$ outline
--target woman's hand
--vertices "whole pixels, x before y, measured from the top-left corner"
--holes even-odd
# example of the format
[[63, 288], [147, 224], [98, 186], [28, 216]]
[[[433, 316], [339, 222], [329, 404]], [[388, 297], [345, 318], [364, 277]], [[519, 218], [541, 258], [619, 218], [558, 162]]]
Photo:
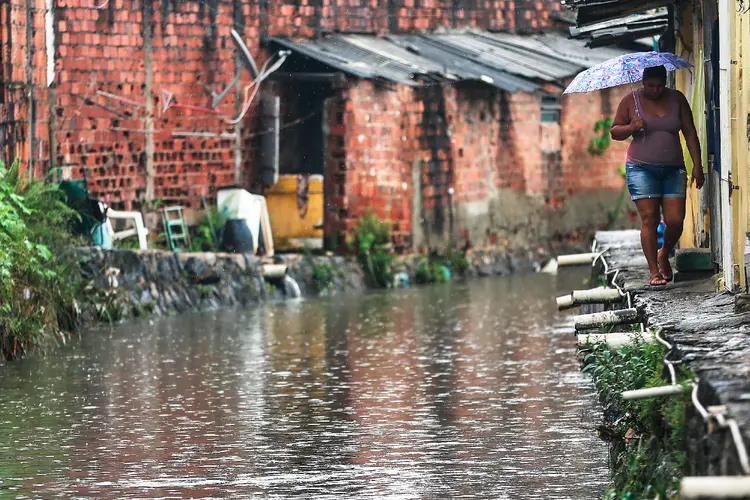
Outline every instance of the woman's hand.
[[694, 166], [692, 171], [691, 180], [691, 185], [694, 181], [697, 189], [701, 189], [705, 182], [705, 176], [702, 170], [702, 168]]
[[638, 132], [645, 131], [646, 125], [645, 121], [643, 119], [640, 115], [636, 114], [632, 120], [629, 125], [631, 135]]
[[644, 128], [645, 124], [642, 118], [635, 111], [635, 102], [632, 94], [628, 94], [621, 100], [612, 123], [610, 130], [610, 135], [613, 140], [619, 141], [623, 141], [628, 139], [636, 132]]

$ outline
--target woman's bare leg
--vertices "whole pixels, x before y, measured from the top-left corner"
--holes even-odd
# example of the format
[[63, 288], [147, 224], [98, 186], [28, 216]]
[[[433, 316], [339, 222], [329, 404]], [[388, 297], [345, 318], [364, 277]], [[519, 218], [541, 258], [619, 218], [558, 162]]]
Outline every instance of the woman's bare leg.
[[660, 273], [657, 258], [658, 245], [657, 238], [657, 231], [661, 220], [660, 213], [661, 198], [642, 198], [634, 201], [639, 213], [641, 220], [641, 242], [643, 251], [649, 268], [650, 278], [650, 284], [655, 285], [661, 285], [666, 284], [666, 281]]
[[672, 279], [673, 275], [669, 259], [669, 255], [679, 240], [682, 234], [686, 208], [686, 202], [684, 198], [664, 198], [662, 204], [665, 224], [664, 239], [662, 249], [658, 252], [657, 261], [663, 277], [668, 280]]

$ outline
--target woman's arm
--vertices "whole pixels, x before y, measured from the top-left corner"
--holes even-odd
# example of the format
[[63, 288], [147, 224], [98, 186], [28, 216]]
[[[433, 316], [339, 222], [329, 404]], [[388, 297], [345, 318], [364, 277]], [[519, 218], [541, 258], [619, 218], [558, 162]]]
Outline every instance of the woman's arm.
[[683, 93], [678, 91], [678, 101], [680, 105], [681, 129], [690, 155], [693, 163], [692, 179], [696, 180], [696, 185], [699, 190], [702, 187], [705, 181], [704, 177], [700, 145], [691, 110], [686, 98]]
[[611, 126], [610, 133], [612, 139], [619, 141], [623, 141], [629, 138], [636, 132], [645, 128], [645, 123], [640, 116], [636, 115], [631, 121], [630, 116], [630, 103], [629, 101], [633, 99], [630, 93], [621, 100]]

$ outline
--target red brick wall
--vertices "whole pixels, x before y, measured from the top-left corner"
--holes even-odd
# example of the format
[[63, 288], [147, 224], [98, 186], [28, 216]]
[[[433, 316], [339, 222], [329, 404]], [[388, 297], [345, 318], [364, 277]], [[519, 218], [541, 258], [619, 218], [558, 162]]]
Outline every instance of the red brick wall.
[[626, 87], [601, 92], [582, 94], [572, 94], [564, 97], [562, 117], [563, 143], [563, 155], [564, 187], [569, 194], [583, 191], [607, 189], [621, 189], [624, 183], [618, 171], [619, 166], [624, 165], [627, 142], [613, 141], [603, 156], [593, 156], [588, 151], [590, 141], [597, 135], [593, 130], [596, 122], [609, 116], [613, 117], [621, 99], [630, 90]]
[[[89, 189], [104, 199], [126, 208], [131, 208], [132, 201], [141, 198], [145, 185], [145, 134], [144, 64], [143, 11], [131, 5], [116, 9], [78, 8], [78, 2], [66, 1], [56, 12], [58, 24], [58, 52], [57, 64], [60, 69], [56, 82], [57, 147], [55, 154], [56, 166], [71, 170], [72, 178], [81, 178], [85, 173], [89, 179]], [[127, 98], [139, 104], [131, 104], [97, 95], [98, 90]], [[95, 102], [110, 109], [90, 104]]]
[[[9, 0], [0, 4], [0, 160], [9, 163], [19, 159], [27, 168], [31, 157], [35, 173], [39, 175], [44, 172], [49, 157], [48, 130], [49, 117], [45, 43], [45, 0]], [[27, 40], [28, 16], [31, 16], [31, 49], [29, 53]], [[30, 90], [35, 98], [34, 115], [30, 116], [31, 110], [28, 97]], [[33, 125], [29, 127], [30, 117]]]
[[[490, 5], [473, 0], [455, 3], [447, 0], [382, 0], [374, 3], [363, 0], [322, 0], [321, 5], [293, 0], [264, 3], [246, 0], [219, 0], [145, 3], [128, 0], [112, 0], [98, 4], [73, 0], [56, 0], [57, 77], [55, 114], [54, 165], [71, 167], [73, 177], [82, 177], [85, 168], [93, 193], [120, 208], [134, 208], [147, 198], [196, 207], [201, 195], [211, 197], [217, 188], [242, 181], [247, 185], [255, 160], [257, 122], [254, 104], [241, 124], [233, 127], [226, 121], [238, 115], [242, 104], [241, 87], [248, 82], [248, 73], [242, 69], [242, 83], [230, 92], [218, 108], [222, 117], [178, 107], [185, 104], [207, 108], [211, 100], [205, 87], [217, 93], [230, 82], [235, 73], [235, 51], [228, 31], [233, 27], [241, 32], [252, 53], [262, 62], [261, 34], [310, 37], [321, 31], [372, 32], [404, 31], [442, 27], [473, 25], [490, 29], [534, 29], [551, 24], [549, 13], [559, 8], [558, 1], [520, 2], [493, 0]], [[207, 134], [240, 134], [242, 141], [224, 137], [174, 137], [174, 131]], [[173, 94], [178, 106], [162, 111], [164, 91]], [[43, 47], [43, 18], [38, 16], [37, 47]], [[134, 104], [102, 96], [97, 91], [124, 97], [140, 104]], [[145, 36], [145, 15], [152, 20], [153, 34]], [[37, 103], [39, 114], [47, 116], [46, 101]], [[146, 102], [153, 95], [153, 110], [146, 109]], [[39, 137], [50, 136], [40, 125]], [[150, 38], [151, 50], [145, 46]]]
[[524, 193], [532, 195], [542, 195], [546, 189], [546, 182], [542, 166], [542, 152], [540, 147], [541, 115], [539, 96], [531, 94], [518, 93], [510, 96], [511, 110], [511, 125], [517, 152], [517, 162], [523, 166], [520, 170], [523, 179]]
[[321, 0], [317, 3], [295, 0], [268, 1], [268, 11], [262, 15], [266, 20], [268, 35], [311, 37], [320, 32], [365, 32], [370, 33], [407, 32], [415, 30], [432, 30], [440, 28], [457, 28], [470, 26], [491, 30], [508, 30], [531, 31], [552, 25], [551, 13], [562, 9], [559, 0], [354, 0]]
[[[74, 167], [73, 177], [81, 177], [85, 168], [93, 192], [118, 207], [133, 208], [149, 198], [198, 208], [201, 194], [210, 198], [217, 188], [236, 183], [239, 141], [219, 134], [243, 133], [242, 127], [228, 123], [239, 113], [241, 100], [236, 98], [241, 86], [249, 81], [249, 74], [243, 70], [241, 85], [231, 91], [217, 108], [218, 114], [211, 111], [185, 109], [183, 105], [210, 108], [211, 99], [207, 89], [219, 94], [235, 75], [235, 52], [228, 32], [233, 27], [243, 34], [252, 52], [258, 54], [257, 8], [250, 4], [233, 5], [232, 1], [180, 2], [153, 3], [153, 9], [132, 0], [112, 0], [99, 10], [72, 0], [58, 0], [59, 75], [57, 85], [58, 146], [56, 158], [58, 165]], [[150, 37], [145, 31], [147, 17], [152, 20], [153, 32]], [[174, 132], [199, 133], [200, 137], [177, 137]], [[172, 94], [176, 105], [164, 109], [165, 99]], [[148, 96], [153, 96], [153, 109], [146, 108]], [[86, 98], [108, 108], [84, 103]], [[105, 92], [127, 100], [96, 93]]]
[[457, 205], [487, 200], [497, 183], [495, 178], [499, 177], [498, 167], [499, 141], [501, 124], [499, 95], [497, 91], [487, 86], [472, 86], [459, 89], [452, 88], [446, 89], [451, 104], [448, 119], [451, 125], [453, 162], [455, 171], [453, 187], [455, 191], [454, 200]]
[[[355, 227], [359, 220], [371, 210], [379, 218], [391, 222], [394, 236], [398, 242], [411, 235], [411, 172], [407, 156], [403, 154], [402, 145], [407, 142], [405, 132], [401, 126], [404, 108], [413, 98], [411, 89], [401, 85], [394, 90], [381, 89], [368, 80], [354, 83], [335, 101], [343, 112], [339, 118], [336, 110], [329, 112], [331, 132], [327, 181], [329, 192], [328, 205], [333, 205], [340, 214], [340, 219], [333, 217], [328, 227], [329, 231], [347, 231]], [[342, 117], [344, 123], [337, 123]]]
[[[36, 105], [35, 144], [28, 144], [28, 107], [25, 92], [25, 0], [13, 0], [0, 5], [3, 81], [0, 134], [4, 133], [5, 157], [28, 159], [33, 150], [37, 176], [53, 166], [62, 167], [73, 177], [89, 176], [91, 192], [119, 208], [132, 209], [151, 199], [198, 208], [201, 196], [212, 197], [218, 188], [238, 183], [249, 186], [257, 169], [258, 134], [262, 132], [255, 101], [236, 125], [229, 122], [243, 110], [243, 89], [250, 80], [247, 70], [240, 69], [241, 80], [217, 108], [219, 113], [186, 109], [183, 105], [210, 107], [209, 91], [220, 92], [239, 71], [229, 29], [239, 30], [260, 66], [266, 55], [259, 45], [262, 34], [310, 37], [321, 31], [384, 32], [471, 25], [489, 29], [533, 30], [551, 24], [550, 13], [560, 7], [558, 1], [462, 0], [341, 0], [261, 2], [248, 0], [165, 1], [161, 2], [55, 0], [56, 80], [49, 95], [46, 85], [44, 0], [31, 0], [34, 28], [32, 73]], [[328, 129], [326, 173], [327, 234], [349, 230], [369, 208], [392, 223], [397, 240], [406, 246], [417, 229], [422, 230], [428, 243], [436, 245], [465, 229], [466, 220], [452, 220], [449, 189], [453, 189], [454, 208], [490, 200], [502, 189], [535, 196], [548, 196], [551, 185], [539, 145], [554, 149], [554, 142], [562, 141], [562, 185], [567, 194], [622, 185], [615, 171], [623, 152], [619, 143], [603, 158], [592, 158], [586, 150], [593, 126], [604, 108], [596, 94], [566, 98], [561, 130], [539, 124], [539, 97], [521, 94], [505, 95], [483, 85], [412, 90], [404, 86], [382, 89], [369, 82], [352, 83], [327, 101], [325, 119]], [[162, 110], [166, 93], [175, 97], [176, 105]], [[419, 185], [414, 186], [412, 169], [419, 164]], [[412, 213], [415, 199], [421, 200], [419, 214]], [[186, 132], [202, 136], [176, 137], [174, 132]], [[618, 96], [612, 95], [610, 106], [614, 110]], [[274, 89], [265, 83], [264, 92]]]
[[[621, 189], [622, 181], [617, 172], [624, 145], [614, 144], [603, 157], [594, 157], [588, 151], [594, 123], [615, 107], [622, 92], [604, 93], [609, 106], [602, 105], [600, 95], [564, 98], [560, 123], [541, 123], [541, 96], [533, 94], [506, 94], [484, 85], [432, 87], [413, 90], [400, 86], [390, 89], [383, 89], [363, 80], [342, 91], [328, 112], [330, 133], [327, 166], [327, 234], [351, 231], [368, 209], [392, 224], [396, 241], [406, 247], [418, 231], [423, 236], [414, 244], [440, 248], [446, 241], [497, 242], [496, 235], [506, 223], [504, 213], [492, 213], [494, 200], [511, 192], [519, 196], [541, 200], [539, 206], [554, 211], [564, 210], [569, 197], [596, 191]], [[416, 160], [419, 166], [419, 185], [413, 182], [412, 170]], [[413, 220], [421, 220], [420, 227], [414, 227]], [[449, 192], [453, 188], [452, 204]]]

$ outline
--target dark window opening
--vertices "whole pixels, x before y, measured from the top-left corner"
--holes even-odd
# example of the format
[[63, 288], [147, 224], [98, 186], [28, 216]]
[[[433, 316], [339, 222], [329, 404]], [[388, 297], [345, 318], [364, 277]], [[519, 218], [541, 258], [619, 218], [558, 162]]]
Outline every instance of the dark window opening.
[[559, 96], [541, 96], [541, 123], [560, 123], [562, 106], [561, 105], [561, 101]]

